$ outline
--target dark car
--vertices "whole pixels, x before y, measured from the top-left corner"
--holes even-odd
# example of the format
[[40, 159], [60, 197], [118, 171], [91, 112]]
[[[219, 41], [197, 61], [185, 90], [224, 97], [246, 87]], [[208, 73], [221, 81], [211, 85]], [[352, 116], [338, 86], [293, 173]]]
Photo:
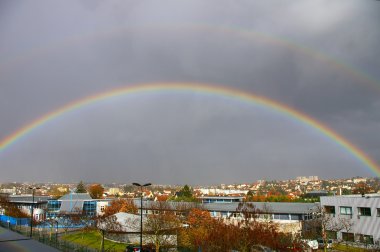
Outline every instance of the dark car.
[[[318, 247], [321, 249], [323, 249], [325, 245], [323, 239], [319, 238], [318, 241]], [[333, 242], [331, 239], [328, 239], [327, 242], [327, 247], [328, 249], [332, 248]]]
[[143, 246], [142, 251], [140, 251], [140, 246], [130, 245], [127, 246], [125, 251], [127, 252], [155, 252], [155, 249], [153, 248], [148, 247], [144, 247]]

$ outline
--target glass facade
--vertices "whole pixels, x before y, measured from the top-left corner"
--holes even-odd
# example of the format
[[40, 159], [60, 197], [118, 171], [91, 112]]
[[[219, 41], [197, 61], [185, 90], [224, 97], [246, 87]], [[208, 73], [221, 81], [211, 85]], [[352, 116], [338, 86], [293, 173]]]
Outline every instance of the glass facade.
[[55, 200], [49, 200], [47, 205], [46, 218], [55, 218], [59, 212], [61, 205], [61, 201]]
[[96, 214], [96, 203], [98, 202], [94, 201], [85, 201], [83, 206], [83, 210], [86, 215], [89, 216], [95, 216]]
[[[46, 217], [49, 218], [55, 218], [60, 212], [60, 210], [62, 205], [62, 201], [56, 200], [49, 200], [47, 206]], [[83, 204], [83, 213], [84, 213], [88, 216], [96, 216], [96, 210], [97, 202], [95, 201], [84, 201]]]

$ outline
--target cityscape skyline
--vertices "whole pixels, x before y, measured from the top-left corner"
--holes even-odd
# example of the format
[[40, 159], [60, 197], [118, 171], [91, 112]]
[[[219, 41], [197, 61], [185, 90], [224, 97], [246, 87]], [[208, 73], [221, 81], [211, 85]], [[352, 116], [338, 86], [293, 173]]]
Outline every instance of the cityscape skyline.
[[[146, 1], [136, 4], [122, 1], [111, 4], [98, 1], [51, 3], [47, 1], [1, 3], [0, 42], [0, 154], [1, 182], [12, 181], [117, 181], [147, 181], [162, 184], [214, 184], [263, 179], [280, 180], [313, 173], [322, 178], [380, 176], [380, 135], [378, 131], [380, 122], [380, 53], [378, 49], [380, 12], [377, 1], [349, 1], [329, 3], [325, 1], [285, 1], [280, 4], [274, 1], [246, 3], [245, 7], [232, 3], [221, 5], [216, 1], [195, 1], [189, 3], [168, 2], [166, 7]], [[120, 94], [114, 90], [126, 90]]]

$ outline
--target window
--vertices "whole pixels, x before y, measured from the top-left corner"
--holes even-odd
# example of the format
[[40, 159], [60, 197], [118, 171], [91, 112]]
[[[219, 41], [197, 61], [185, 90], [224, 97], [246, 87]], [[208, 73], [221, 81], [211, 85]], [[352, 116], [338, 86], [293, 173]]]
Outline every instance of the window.
[[58, 211], [60, 210], [61, 202], [56, 200], [49, 200], [47, 206], [48, 212]]
[[302, 220], [302, 216], [297, 214], [291, 214], [291, 220]]
[[335, 206], [326, 206], [328, 205], [324, 206], [325, 210], [326, 213], [329, 214], [335, 215]]
[[371, 235], [363, 235], [363, 243], [368, 244], [374, 244], [373, 236]]
[[348, 207], [342, 206], [340, 208], [340, 214], [343, 215], [352, 215], [352, 207]]
[[349, 241], [354, 242], [355, 238], [354, 240], [354, 234], [352, 233], [342, 232], [342, 239], [345, 241]]
[[328, 238], [331, 239], [337, 239], [337, 232], [335, 231], [328, 231], [330, 230], [326, 231], [327, 235]]
[[373, 236], [372, 235], [368, 235], [359, 234], [355, 235], [357, 236], [356, 241], [357, 239], [360, 243], [369, 244], [374, 244]]
[[[272, 219], [272, 214], [259, 214], [256, 216], [260, 219], [264, 219], [267, 220]], [[252, 217], [254, 217], [253, 215]]]
[[380, 217], [380, 208], [377, 208], [377, 217]]
[[358, 207], [358, 212], [360, 216], [371, 216], [371, 209], [367, 207]]
[[290, 218], [289, 219], [289, 214], [274, 214], [273, 217], [273, 219], [282, 220], [289, 220]]

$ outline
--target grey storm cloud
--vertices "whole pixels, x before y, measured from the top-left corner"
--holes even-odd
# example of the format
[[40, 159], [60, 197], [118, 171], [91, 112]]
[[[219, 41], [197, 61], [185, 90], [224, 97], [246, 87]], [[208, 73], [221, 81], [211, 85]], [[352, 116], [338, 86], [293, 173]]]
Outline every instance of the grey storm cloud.
[[[380, 164], [380, 137], [378, 130], [380, 126], [380, 61], [379, 38], [380, 4], [375, 1], [265, 1], [58, 1], [1, 1], [0, 6], [0, 140], [37, 118], [64, 105], [87, 96], [140, 83], [173, 82], [211, 83], [261, 95], [287, 105], [314, 118], [339, 133]], [[0, 166], [3, 172], [1, 180], [70, 181], [130, 182], [134, 180], [148, 180], [154, 183], [179, 183], [202, 184], [229, 182], [250, 182], [260, 178], [275, 179], [290, 178], [301, 175], [318, 175], [324, 178], [354, 176], [375, 176], [365, 165], [354, 158], [350, 153], [316, 130], [271, 109], [216, 95], [156, 92], [152, 94], [141, 93], [101, 102], [61, 116], [35, 130], [4, 151], [0, 151]]]

